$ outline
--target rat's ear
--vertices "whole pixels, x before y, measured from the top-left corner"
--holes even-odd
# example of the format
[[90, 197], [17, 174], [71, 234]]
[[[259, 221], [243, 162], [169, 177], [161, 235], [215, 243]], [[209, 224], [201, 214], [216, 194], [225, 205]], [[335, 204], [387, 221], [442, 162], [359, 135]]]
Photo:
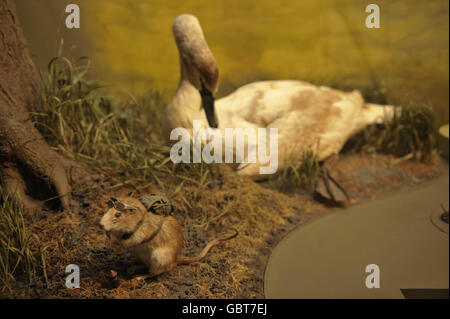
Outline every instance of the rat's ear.
[[127, 197], [131, 197], [131, 196], [133, 193], [133, 191], [130, 191], [127, 196]]

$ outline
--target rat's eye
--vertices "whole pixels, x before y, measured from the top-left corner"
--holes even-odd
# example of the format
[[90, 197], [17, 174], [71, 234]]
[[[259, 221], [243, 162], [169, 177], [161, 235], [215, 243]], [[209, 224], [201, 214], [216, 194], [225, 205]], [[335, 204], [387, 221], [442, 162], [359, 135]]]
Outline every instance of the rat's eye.
[[115, 214], [115, 217], [118, 218], [121, 216], [121, 213], [119, 212]]

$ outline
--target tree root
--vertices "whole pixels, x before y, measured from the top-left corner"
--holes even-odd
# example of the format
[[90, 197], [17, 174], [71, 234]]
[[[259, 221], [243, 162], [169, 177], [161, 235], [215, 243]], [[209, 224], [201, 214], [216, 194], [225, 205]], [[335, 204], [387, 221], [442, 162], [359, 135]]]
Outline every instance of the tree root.
[[4, 162], [0, 173], [2, 176], [2, 180], [5, 192], [15, 200], [23, 205], [25, 213], [34, 214], [44, 208], [42, 203], [34, 199], [26, 194], [26, 184], [15, 163], [9, 162]]
[[[2, 181], [6, 192], [24, 206], [25, 212], [33, 214], [42, 209], [48, 201], [55, 198], [59, 199], [60, 205], [64, 210], [69, 210], [75, 208], [76, 204], [71, 199], [72, 186], [77, 183], [88, 181], [92, 175], [88, 173], [86, 169], [61, 156], [48, 145], [38, 130], [28, 121], [29, 125], [25, 125], [19, 122], [13, 121], [9, 121], [7, 128], [0, 131], [0, 137], [7, 142], [2, 145], [2, 153], [7, 155], [5, 159], [0, 166], [0, 172], [2, 177]], [[39, 193], [41, 201], [35, 200], [36, 193]], [[37, 192], [32, 190], [37, 188]], [[43, 194], [44, 189], [46, 194]]]

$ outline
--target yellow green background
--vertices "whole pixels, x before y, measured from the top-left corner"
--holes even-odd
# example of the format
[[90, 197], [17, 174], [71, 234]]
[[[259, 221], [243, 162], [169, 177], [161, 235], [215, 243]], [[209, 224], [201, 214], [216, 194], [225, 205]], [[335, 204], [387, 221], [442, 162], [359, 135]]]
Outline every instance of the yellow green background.
[[[258, 79], [300, 79], [327, 82], [349, 80], [355, 83], [369, 83], [375, 79], [384, 85], [391, 97], [415, 96], [432, 102], [437, 112], [439, 123], [448, 122], [449, 94], [449, 2], [445, 0], [369, 0], [323, 0], [319, 1], [303, 0], [223, 0], [215, 1], [183, 0], [84, 0], [72, 1], [50, 0], [16, 0], [21, 20], [33, 55], [40, 68], [55, 54], [61, 37], [65, 39], [65, 54], [76, 56], [86, 55], [92, 59], [94, 76], [103, 84], [111, 85], [119, 91], [125, 90], [138, 94], [150, 88], [158, 89], [169, 100], [177, 85], [179, 73], [177, 50], [171, 34], [171, 25], [174, 18], [181, 13], [193, 13], [199, 18], [210, 46], [219, 65], [221, 80], [221, 95], [242, 84]], [[81, 29], [68, 30], [64, 27], [65, 7], [69, 3], [79, 4], [81, 11]], [[380, 6], [381, 29], [367, 29], [365, 6], [374, 2]]]

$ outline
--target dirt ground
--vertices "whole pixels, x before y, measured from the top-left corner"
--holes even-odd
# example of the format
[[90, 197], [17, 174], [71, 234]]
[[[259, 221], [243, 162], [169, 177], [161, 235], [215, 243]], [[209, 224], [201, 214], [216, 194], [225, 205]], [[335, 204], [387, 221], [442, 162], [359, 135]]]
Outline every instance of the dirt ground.
[[[123, 187], [107, 194], [100, 189], [78, 195], [85, 210], [81, 213], [45, 212], [29, 224], [30, 230], [39, 237], [32, 242], [40, 252], [37, 256], [40, 261], [35, 282], [30, 288], [19, 279], [13, 289], [13, 297], [36, 298], [264, 298], [263, 283], [265, 266], [273, 247], [290, 231], [315, 215], [327, 213], [330, 209], [317, 201], [314, 197], [299, 190], [281, 193], [276, 181], [256, 183], [247, 178], [240, 177], [228, 169], [221, 169], [212, 183], [199, 195], [194, 183], [184, 185], [174, 198], [175, 210], [174, 215], [184, 227], [184, 243], [182, 254], [191, 256], [198, 253], [209, 240], [233, 227], [239, 231], [238, 236], [213, 248], [202, 261], [188, 265], [180, 265], [172, 271], [146, 281], [138, 280], [127, 274], [127, 268], [136, 263], [134, 257], [118, 245], [110, 241], [98, 223], [106, 208], [106, 201], [112, 196], [117, 197], [126, 196], [131, 189]], [[417, 187], [449, 170], [447, 164], [437, 158], [434, 164], [426, 164], [411, 160], [402, 160], [388, 155], [341, 155], [332, 171], [349, 193], [352, 203], [383, 197], [397, 191]], [[80, 267], [81, 285], [80, 289], [66, 289], [65, 284], [65, 267], [70, 264], [76, 264]], [[111, 268], [118, 272], [121, 287], [112, 290], [108, 275]], [[162, 191], [156, 183], [132, 195], [138, 196], [148, 193], [162, 194]], [[176, 184], [167, 180], [165, 186], [173, 192]], [[203, 210], [189, 204], [195, 198]], [[114, 180], [109, 180], [105, 184], [114, 184]]]

